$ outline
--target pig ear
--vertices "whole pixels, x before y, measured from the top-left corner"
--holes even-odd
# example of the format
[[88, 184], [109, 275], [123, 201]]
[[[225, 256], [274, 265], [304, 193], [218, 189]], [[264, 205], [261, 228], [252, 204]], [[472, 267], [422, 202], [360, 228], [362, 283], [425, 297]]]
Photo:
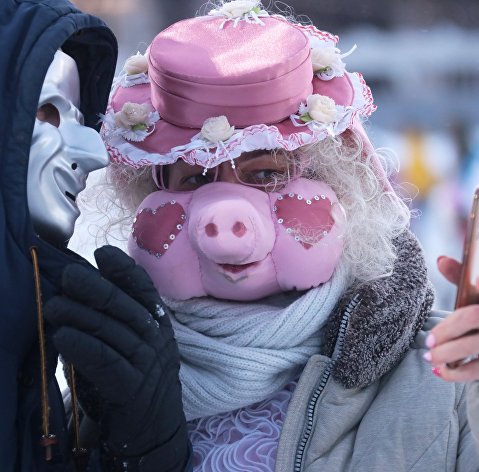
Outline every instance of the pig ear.
[[333, 219], [335, 224], [339, 226], [342, 229], [344, 229], [347, 223], [347, 218], [345, 210], [339, 202], [336, 202], [332, 204], [331, 211], [331, 216]]

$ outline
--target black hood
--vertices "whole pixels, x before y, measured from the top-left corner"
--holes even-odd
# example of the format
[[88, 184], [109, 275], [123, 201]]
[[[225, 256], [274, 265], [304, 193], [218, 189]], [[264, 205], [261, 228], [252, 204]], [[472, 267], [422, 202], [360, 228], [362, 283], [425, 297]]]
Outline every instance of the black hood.
[[32, 245], [38, 248], [41, 272], [46, 285], [57, 285], [58, 278], [65, 263], [81, 258], [66, 249], [58, 249], [39, 239], [34, 233], [28, 210], [27, 199], [27, 172], [31, 139], [40, 93], [46, 73], [55, 53], [60, 47], [76, 61], [80, 73], [81, 89], [81, 110], [88, 126], [97, 127], [98, 115], [105, 110], [117, 57], [117, 46], [114, 36], [101, 20], [81, 12], [67, 1], [55, 0], [28, 1], [2, 0], [0, 4], [0, 130], [0, 228], [2, 239], [0, 246], [0, 259], [1, 263], [0, 284], [2, 300], [0, 333], [3, 347], [3, 324], [7, 318], [26, 311], [27, 306], [31, 306], [32, 282], [32, 266], [29, 250]]
[[0, 371], [2, 386], [0, 390], [0, 450], [0, 470], [11, 470], [2, 466], [2, 453], [10, 447], [15, 447], [11, 427], [16, 414], [16, 394], [13, 382], [36, 342], [36, 309], [30, 248], [34, 245], [38, 249], [43, 301], [56, 292], [63, 267], [71, 261], [86, 261], [65, 248], [56, 248], [38, 238], [33, 231], [27, 204], [27, 175], [30, 146], [38, 102], [44, 78], [56, 51], [60, 48], [75, 59], [79, 70], [81, 86], [81, 109], [87, 126], [97, 128], [98, 114], [105, 110], [117, 58], [117, 46], [115, 37], [100, 19], [81, 12], [65, 0], [0, 0], [0, 7], [0, 273]]

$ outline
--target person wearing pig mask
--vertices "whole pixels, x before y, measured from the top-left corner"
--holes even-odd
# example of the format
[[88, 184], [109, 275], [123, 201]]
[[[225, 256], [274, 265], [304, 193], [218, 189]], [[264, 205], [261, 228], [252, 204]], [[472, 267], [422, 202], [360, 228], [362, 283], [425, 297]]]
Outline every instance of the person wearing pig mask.
[[360, 74], [347, 72], [344, 61], [351, 52], [341, 52], [334, 35], [266, 11], [257, 0], [224, 2], [206, 15], [177, 22], [157, 35], [144, 55], [131, 56], [114, 84], [101, 132], [111, 159], [107, 183], [129, 226], [128, 253], [148, 272], [162, 298], [162, 308], [171, 320], [181, 359], [182, 398], [192, 447], [194, 471], [321, 471], [374, 470], [479, 471], [479, 458], [466, 414], [464, 385], [443, 382], [431, 373], [431, 367], [424, 359], [427, 333], [446, 315], [432, 310], [433, 296], [420, 245], [409, 230], [410, 211], [390, 185], [379, 153], [372, 147], [361, 122], [375, 110], [371, 91]]

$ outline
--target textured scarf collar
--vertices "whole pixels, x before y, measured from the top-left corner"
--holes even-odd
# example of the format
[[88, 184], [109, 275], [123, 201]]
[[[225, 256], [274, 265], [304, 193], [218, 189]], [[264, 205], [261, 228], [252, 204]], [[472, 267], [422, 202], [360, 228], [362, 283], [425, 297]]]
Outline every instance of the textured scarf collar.
[[172, 322], [181, 357], [180, 379], [183, 387], [183, 401], [187, 420], [238, 409], [269, 397], [299, 375], [310, 357], [319, 352], [321, 345], [320, 330], [350, 283], [347, 270], [340, 265], [331, 280], [321, 286], [301, 294], [288, 293], [251, 303], [225, 301], [206, 297], [182, 301], [165, 300], [170, 312]]
[[344, 295], [323, 329], [322, 353], [331, 357], [334, 350], [341, 320], [346, 307], [355, 295], [360, 301], [351, 312], [344, 340], [343, 348], [336, 361], [333, 371], [333, 377], [346, 388], [357, 388], [364, 387], [374, 382], [398, 364], [402, 360], [415, 336], [429, 315], [434, 299], [434, 293], [428, 278], [422, 248], [413, 234], [408, 231], [396, 238], [397, 259], [391, 276], [358, 285], [353, 285]]

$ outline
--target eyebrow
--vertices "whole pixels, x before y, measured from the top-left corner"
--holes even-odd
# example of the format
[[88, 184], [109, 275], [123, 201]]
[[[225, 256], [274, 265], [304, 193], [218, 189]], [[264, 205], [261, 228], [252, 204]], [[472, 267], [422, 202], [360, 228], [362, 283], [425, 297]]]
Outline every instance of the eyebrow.
[[261, 150], [257, 150], [248, 152], [241, 154], [240, 158], [241, 157], [245, 157], [248, 160], [263, 156], [266, 154], [271, 155], [271, 150], [267, 150], [263, 149]]

